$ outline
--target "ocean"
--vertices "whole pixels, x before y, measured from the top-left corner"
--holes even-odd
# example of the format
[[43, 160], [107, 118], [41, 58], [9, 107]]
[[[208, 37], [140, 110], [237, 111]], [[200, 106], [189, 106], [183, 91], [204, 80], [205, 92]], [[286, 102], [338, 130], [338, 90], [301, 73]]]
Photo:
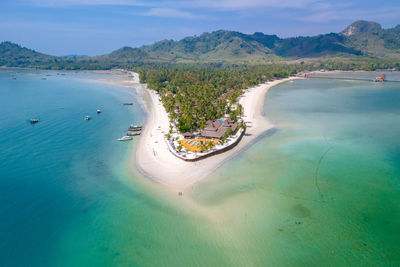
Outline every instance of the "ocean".
[[[210, 177], [186, 190], [183, 197], [176, 196], [131, 168], [133, 160], [131, 155], [137, 141], [122, 143], [115, 140], [123, 135], [130, 124], [143, 124], [146, 118], [137, 98], [121, 86], [93, 81], [106, 78], [111, 74], [23, 70], [0, 70], [0, 231], [0, 259], [3, 266], [265, 266], [377, 265], [394, 266], [400, 262], [400, 143], [400, 84], [329, 80], [298, 80], [272, 88], [266, 96], [264, 113], [278, 128], [268, 133], [254, 145], [220, 168]], [[346, 73], [341, 75], [356, 77], [375, 77], [376, 73]], [[400, 74], [389, 73], [390, 80], [400, 80]], [[40, 123], [30, 125], [29, 118], [40, 118]], [[133, 102], [134, 106], [123, 106], [122, 102]], [[93, 118], [89, 121], [84, 120], [85, 114]], [[100, 107], [102, 114], [95, 114]]]

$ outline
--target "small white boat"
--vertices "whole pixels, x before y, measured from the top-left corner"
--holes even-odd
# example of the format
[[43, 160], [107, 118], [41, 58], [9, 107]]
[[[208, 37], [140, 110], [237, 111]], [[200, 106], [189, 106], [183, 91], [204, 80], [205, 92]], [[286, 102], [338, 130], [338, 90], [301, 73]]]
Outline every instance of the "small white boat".
[[90, 120], [92, 118], [89, 116], [85, 116], [85, 120]]
[[121, 141], [128, 141], [134, 139], [130, 136], [124, 136], [122, 137], [116, 140]]
[[100, 114], [101, 112], [101, 110], [99, 108], [97, 111], [97, 114]]

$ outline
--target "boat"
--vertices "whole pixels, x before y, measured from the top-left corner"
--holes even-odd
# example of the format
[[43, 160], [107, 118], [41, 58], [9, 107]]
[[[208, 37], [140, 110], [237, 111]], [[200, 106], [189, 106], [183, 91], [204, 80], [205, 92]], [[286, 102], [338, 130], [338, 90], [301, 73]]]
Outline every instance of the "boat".
[[85, 116], [85, 120], [90, 120], [92, 118], [89, 116]]
[[133, 103], [123, 103], [123, 105], [133, 105]]
[[31, 119], [30, 122], [32, 124], [38, 123], [39, 121], [39, 119]]
[[135, 131], [133, 132], [129, 132], [125, 135], [130, 136], [137, 136], [141, 134], [141, 131]]
[[116, 140], [121, 141], [128, 141], [134, 139], [130, 136], [124, 136], [122, 137]]
[[97, 111], [97, 114], [100, 114], [101, 112], [101, 110], [99, 108]]
[[130, 128], [142, 128], [142, 126], [138, 125], [130, 125]]
[[143, 129], [140, 127], [136, 128], [132, 127], [130, 127], [129, 126], [128, 131], [134, 132], [136, 131], [140, 131]]

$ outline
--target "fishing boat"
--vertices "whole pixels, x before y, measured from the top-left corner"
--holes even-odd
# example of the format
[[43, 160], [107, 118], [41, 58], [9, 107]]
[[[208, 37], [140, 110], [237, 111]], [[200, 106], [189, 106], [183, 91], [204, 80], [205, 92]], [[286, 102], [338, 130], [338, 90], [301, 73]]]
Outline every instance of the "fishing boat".
[[121, 141], [127, 141], [132, 140], [132, 137], [130, 136], [124, 136], [116, 140]]
[[39, 119], [31, 119], [30, 122], [32, 124], [38, 123], [39, 121]]
[[128, 106], [129, 104], [129, 106], [134, 104], [132, 103], [124, 103], [122, 104]]
[[99, 109], [97, 109], [97, 114], [100, 114], [101, 112], [101, 110]]
[[128, 131], [141, 131], [142, 130], [142, 126], [135, 125], [131, 125], [128, 129]]
[[92, 118], [89, 116], [85, 116], [85, 120], [90, 120]]
[[133, 132], [129, 132], [125, 135], [130, 136], [137, 136], [141, 134], [141, 131], [135, 131]]
[[128, 130], [128, 131], [133, 132], [137, 131], [141, 131], [142, 130], [141, 126], [140, 128], [129, 127]]

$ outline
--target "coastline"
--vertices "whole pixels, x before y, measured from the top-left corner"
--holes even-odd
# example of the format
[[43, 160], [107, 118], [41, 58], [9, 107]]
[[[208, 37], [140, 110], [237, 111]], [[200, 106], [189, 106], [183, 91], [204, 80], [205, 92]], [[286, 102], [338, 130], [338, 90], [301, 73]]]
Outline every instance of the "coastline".
[[168, 115], [163, 106], [159, 97], [155, 91], [147, 88], [147, 86], [139, 83], [138, 77], [138, 73], [132, 73], [137, 92], [143, 102], [147, 116], [147, 121], [141, 136], [140, 136], [136, 151], [133, 150], [135, 161], [133, 167], [152, 180], [166, 186], [175, 191], [181, 191], [187, 188], [210, 175], [216, 169], [233, 157], [250, 146], [266, 133], [275, 128], [262, 113], [265, 95], [272, 87], [288, 81], [301, 78], [296, 77], [292, 77], [265, 83], [246, 89], [244, 94], [239, 98], [239, 102], [244, 106], [244, 119], [247, 124], [246, 132], [239, 144], [230, 150], [214, 156], [194, 162], [188, 162], [177, 158], [169, 151], [167, 143], [165, 141], [164, 136], [169, 130], [169, 120]]

